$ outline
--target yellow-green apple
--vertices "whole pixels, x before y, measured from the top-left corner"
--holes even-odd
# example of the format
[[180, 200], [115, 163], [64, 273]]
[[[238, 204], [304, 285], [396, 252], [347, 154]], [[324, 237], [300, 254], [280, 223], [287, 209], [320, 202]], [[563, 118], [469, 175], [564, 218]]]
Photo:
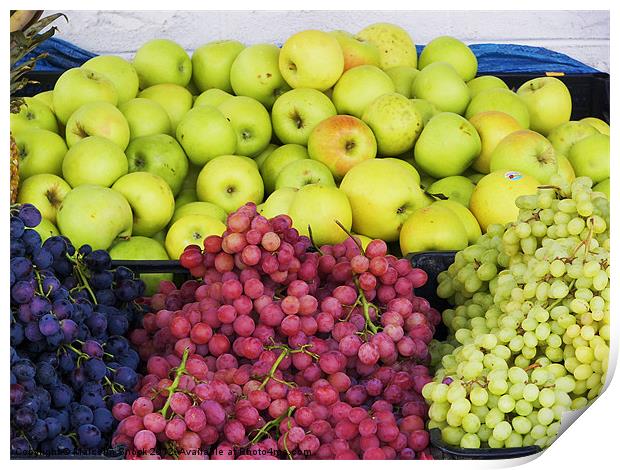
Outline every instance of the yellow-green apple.
[[63, 73], [58, 79], [54, 87], [53, 100], [53, 109], [56, 116], [62, 124], [66, 124], [68, 119], [78, 108], [87, 103], [98, 101], [104, 101], [116, 105], [118, 102], [118, 93], [114, 84], [100, 73], [84, 68], [79, 67], [70, 69]]
[[126, 150], [126, 154], [128, 162], [128, 169], [129, 173], [144, 171], [157, 175], [163, 178], [169, 186], [175, 196], [178, 194], [188, 173], [188, 161], [182, 148], [175, 139], [166, 134], [161, 134], [141, 137], [132, 141]]
[[572, 101], [570, 92], [564, 83], [560, 80], [554, 77], [537, 77], [526, 82], [517, 90], [517, 94], [522, 98], [526, 105], [530, 116], [530, 128], [535, 131], [543, 135], [547, 135], [552, 129], [569, 120], [572, 112]]
[[441, 195], [445, 196], [450, 200], [457, 202], [466, 207], [468, 207], [470, 198], [475, 186], [471, 180], [464, 176], [458, 175], [443, 178], [436, 181], [427, 188], [427, 192], [433, 195]]
[[62, 175], [62, 163], [68, 150], [64, 140], [57, 134], [47, 130], [35, 128], [30, 128], [20, 131], [14, 135], [15, 142], [19, 153], [19, 174], [21, 179], [25, 179], [33, 175], [45, 173], [58, 175]]
[[291, 203], [298, 190], [298, 188], [286, 187], [273, 191], [261, 206], [259, 210], [260, 214], [269, 219], [281, 214], [288, 214]]
[[320, 184], [310, 184], [299, 189], [293, 198], [289, 208], [288, 214], [292, 219], [293, 225], [302, 235], [309, 236], [311, 230], [311, 238], [316, 246], [339, 243], [345, 240], [348, 235], [337, 225], [336, 220], [348, 230], [351, 230], [352, 220], [351, 206], [344, 191], [333, 186], [327, 186]]
[[97, 136], [105, 138], [118, 145], [121, 150], [125, 150], [129, 142], [130, 136], [130, 130], [127, 120], [122, 113], [116, 107], [109, 103], [103, 102], [92, 102], [84, 105], [77, 109], [71, 116], [67, 122], [65, 132], [66, 145], [70, 148], [85, 138], [92, 136]]
[[109, 187], [119, 178], [128, 173], [128, 161], [124, 152], [113, 142], [105, 138], [97, 136], [91, 136], [81, 140], [68, 150], [62, 163], [62, 176], [74, 188], [83, 185], [95, 185]]
[[177, 140], [182, 146], [190, 161], [195, 165], [202, 166], [214, 158], [220, 155], [234, 154], [237, 147], [237, 136], [230, 121], [216, 107], [206, 106], [201, 106], [190, 110], [183, 116], [176, 129]]
[[48, 220], [43, 218], [41, 221], [34, 229], [40, 236], [42, 242], [53, 236], [57, 236], [61, 234], [58, 229], [52, 222]]
[[412, 173], [417, 182], [419, 183], [421, 182], [421, 178], [419, 170], [415, 167], [414, 163], [413, 152], [409, 152], [403, 156], [394, 157], [392, 160], [394, 164], [401, 164], [404, 170], [408, 173]]
[[411, 166], [410, 170], [403, 161], [391, 158], [384, 158], [365, 161], [354, 167], [343, 178], [340, 188], [346, 193], [351, 205], [353, 217], [352, 231], [373, 238], [380, 238], [388, 242], [396, 241], [402, 225], [415, 209], [429, 205], [430, 201], [419, 185], [419, 176]]
[[400, 248], [403, 255], [424, 251], [461, 250], [468, 246], [468, 238], [465, 228], [460, 220], [452, 210], [442, 206], [431, 204], [430, 206], [416, 209], [409, 217], [403, 225], [399, 235]]
[[585, 176], [590, 177], [595, 184], [610, 177], [610, 136], [600, 133], [585, 138], [574, 144], [571, 148], [568, 157], [577, 177]]
[[192, 76], [192, 63], [186, 51], [177, 43], [171, 40], [165, 39], [154, 39], [145, 43], [137, 50], [133, 59], [133, 65], [138, 75], [141, 89], [145, 89], [152, 86], [160, 84], [175, 84], [184, 87], [188, 85]]
[[377, 142], [370, 127], [360, 119], [349, 115], [336, 115], [321, 122], [313, 129], [308, 141], [308, 152], [311, 158], [324, 164], [329, 168], [336, 180], [340, 180], [354, 166], [366, 160], [374, 159], [377, 153]]
[[306, 147], [296, 144], [285, 144], [273, 150], [265, 159], [260, 167], [260, 173], [264, 182], [265, 193], [269, 194], [275, 190], [275, 184], [280, 171], [291, 162], [309, 158], [308, 152]]
[[570, 162], [567, 157], [561, 154], [556, 153], [556, 157], [558, 164], [558, 174], [565, 180], [569, 183], [572, 183], [576, 177], [575, 172]]
[[395, 87], [395, 92], [401, 94], [407, 98], [411, 98], [412, 85], [419, 72], [419, 70], [413, 67], [407, 66], [397, 66], [385, 70], [386, 74], [392, 79]]
[[553, 146], [557, 153], [564, 155], [568, 155], [572, 146], [582, 139], [599, 133], [594, 127], [587, 123], [579, 121], [568, 121], [551, 130], [547, 137]]
[[477, 242], [481, 235], [481, 228], [477, 220], [471, 211], [465, 206], [453, 200], [440, 200], [433, 203], [432, 205], [444, 207], [455, 213], [456, 217], [460, 220], [464, 227], [467, 234], [468, 242], [469, 244], [473, 244]]
[[608, 198], [606, 199], [610, 199], [610, 180], [608, 177], [607, 179], [603, 180], [598, 183], [593, 187], [593, 191], [603, 192], [602, 193]]
[[530, 125], [530, 116], [526, 105], [519, 95], [509, 90], [501, 88], [494, 88], [480, 91], [471, 101], [466, 111], [465, 115], [468, 119], [481, 112], [492, 111], [499, 111], [511, 115], [520, 125], [523, 129], [527, 129]]
[[434, 104], [427, 100], [423, 99], [416, 98], [410, 100], [421, 116], [423, 121], [423, 126], [425, 126], [432, 117], [441, 112]]
[[397, 93], [388, 93], [378, 97], [367, 106], [362, 116], [362, 120], [370, 127], [376, 138], [378, 153], [383, 156], [395, 156], [412, 149], [423, 128], [423, 120], [421, 115], [409, 98]]
[[221, 41], [215, 41], [198, 47], [192, 54], [193, 80], [199, 91], [203, 92], [212, 88], [220, 89], [229, 93], [233, 92], [230, 81], [230, 73], [232, 64], [237, 56], [246, 47], [241, 43], [234, 40], [225, 40]]
[[472, 99], [479, 93], [485, 90], [497, 88], [505, 89], [509, 89], [507, 85], [503, 80], [498, 77], [490, 75], [484, 75], [475, 78], [467, 82], [468, 87], [469, 87]]
[[176, 209], [170, 221], [170, 226], [179, 219], [188, 215], [204, 215], [219, 220], [224, 223], [226, 222], [227, 214], [222, 208], [212, 203], [197, 201], [188, 203]]
[[492, 224], [504, 224], [516, 221], [520, 210], [516, 205], [515, 200], [521, 195], [535, 195], [540, 184], [536, 177], [507, 169], [502, 169], [491, 173], [480, 179], [472, 195], [469, 208], [478, 221], [483, 231], [486, 232], [488, 226]]
[[[157, 261], [170, 259], [162, 243], [148, 237], [138, 236], [133, 236], [125, 240], [120, 240], [113, 245], [109, 251], [110, 257], [114, 260], [152, 260]], [[146, 288], [145, 295], [152, 295], [158, 291], [160, 281], [173, 281], [173, 274], [169, 273], [142, 273], [138, 276], [145, 284]]]
[[119, 178], [112, 187], [124, 196], [131, 206], [133, 215], [133, 225], [132, 234], [149, 237], [160, 231], [167, 226], [174, 212], [175, 206], [173, 194], [165, 180], [159, 176], [146, 172], [134, 172]]
[[368, 245], [372, 240], [371, 238], [363, 235], [355, 234], [357, 233], [352, 233], [353, 237], [358, 240], [361, 244], [363, 249], [366, 250], [366, 249]]
[[123, 195], [113, 189], [92, 185], [83, 185], [71, 190], [65, 197], [58, 210], [57, 217], [57, 226], [62, 235], [67, 236], [76, 248], [88, 243], [94, 250], [99, 249], [107, 250], [115, 240], [130, 237], [132, 233], [132, 209]]
[[[38, 100], [46, 104], [52, 111], [53, 113], [53, 90], [46, 90], [48, 91], [41, 92], [33, 96], [33, 98]], [[591, 118], [594, 119], [596, 118]]]
[[484, 111], [474, 115], [468, 119], [475, 128], [479, 135], [481, 142], [481, 150], [479, 155], [472, 164], [472, 168], [478, 172], [486, 174], [490, 173], [490, 163], [491, 155], [496, 146], [503, 138], [512, 133], [523, 128], [513, 116], [500, 111]]
[[100, 74], [112, 82], [117, 90], [118, 96], [118, 105], [135, 98], [139, 89], [139, 78], [137, 73], [133, 66], [126, 60], [118, 56], [110, 55], [102, 55], [91, 58], [82, 65], [83, 68], [91, 70]]
[[359, 37], [354, 36], [348, 32], [339, 30], [328, 33], [337, 39], [342, 49], [344, 60], [344, 71], [362, 65], [371, 65], [380, 66], [380, 54], [378, 49], [375, 45], [370, 43]]
[[204, 241], [208, 236], [215, 235], [221, 235], [226, 230], [226, 226], [219, 220], [203, 215], [189, 215], [179, 219], [171, 226], [166, 235], [165, 242], [165, 247], [170, 259], [177, 260], [183, 252], [186, 246], [191, 245], [203, 246]]
[[534, 177], [541, 183], [546, 184], [553, 175], [557, 174], [558, 166], [555, 150], [549, 141], [539, 133], [526, 129], [511, 133], [499, 142], [491, 154], [490, 167], [491, 172], [503, 169], [515, 170]]
[[255, 156], [264, 150], [270, 142], [272, 134], [271, 120], [269, 114], [263, 105], [258, 101], [252, 98], [244, 96], [237, 96], [223, 102], [217, 108], [232, 125], [237, 141], [235, 154], [245, 156]]
[[610, 128], [609, 124], [602, 120], [598, 118], [592, 117], [585, 117], [579, 121], [590, 125], [596, 129], [602, 134], [610, 135]]
[[197, 192], [195, 188], [188, 188], [180, 191], [175, 200], [175, 208], [179, 208], [189, 203], [198, 201]]
[[176, 133], [176, 127], [184, 115], [191, 109], [193, 102], [193, 98], [190, 92], [184, 87], [174, 84], [158, 84], [144, 90], [139, 93], [138, 97], [142, 98], [146, 98], [154, 101], [161, 105], [167, 112], [170, 120], [172, 134]]
[[24, 129], [33, 128], [38, 128], [58, 133], [58, 125], [56, 117], [50, 107], [42, 101], [33, 97], [25, 97], [22, 104], [20, 105], [19, 112], [10, 114], [10, 130], [14, 134]]
[[481, 145], [480, 137], [472, 124], [460, 115], [448, 112], [443, 112], [433, 117], [424, 128], [415, 146], [414, 151], [416, 165], [426, 173], [436, 178], [459, 175], [467, 168], [480, 153]]
[[321, 162], [310, 159], [304, 159], [292, 162], [286, 166], [279, 172], [275, 185], [276, 190], [287, 187], [295, 188], [299, 189], [303, 186], [310, 184], [320, 184], [324, 186], [336, 186], [333, 176], [329, 168]]
[[202, 168], [203, 167], [195, 165], [190, 162], [188, 166], [188, 171], [185, 177], [181, 186], [181, 190], [188, 189], [195, 189], [198, 176]]
[[172, 132], [170, 119], [165, 109], [158, 102], [145, 98], [135, 98], [118, 105], [118, 109], [122, 112], [126, 119], [129, 126], [131, 140], [141, 137], [160, 134], [171, 134]]
[[228, 99], [234, 97], [230, 93], [216, 88], [212, 88], [203, 92], [198, 96], [196, 98], [193, 105], [194, 108], [205, 105], [210, 106], [216, 107]]
[[270, 143], [262, 152], [255, 157], [254, 156], [254, 160], [256, 164], [260, 171], [264, 162], [274, 150], [278, 148], [278, 145]]
[[446, 36], [441, 36], [432, 40], [425, 46], [420, 55], [418, 66], [420, 70], [433, 63], [440, 62], [446, 62], [451, 64], [464, 81], [470, 81], [476, 76], [478, 65], [476, 57], [468, 46], [454, 37]]
[[66, 195], [71, 189], [68, 183], [58, 176], [53, 174], [36, 174], [24, 180], [20, 181], [19, 190], [17, 198], [17, 202], [21, 204], [28, 203], [35, 205], [40, 212], [42, 217], [56, 223], [56, 215], [59, 207]]
[[460, 114], [464, 113], [470, 101], [470, 94], [469, 89], [466, 84], [455, 69], [449, 64], [445, 62], [435, 62], [424, 68], [417, 76], [412, 86], [412, 96], [415, 98], [421, 98], [429, 101], [442, 111]]
[[367, 106], [378, 97], [386, 93], [393, 93], [395, 90], [395, 86], [391, 78], [382, 70], [376, 66], [368, 65], [362, 65], [349, 70], [343, 74], [334, 87], [333, 91], [332, 100], [339, 114], [346, 114], [361, 118], [364, 111]]
[[386, 23], [376, 23], [366, 27], [357, 34], [358, 37], [374, 45], [378, 48], [380, 55], [380, 68], [385, 69], [401, 65], [413, 67], [417, 67], [417, 53], [415, 45], [407, 32], [397, 25]]
[[293, 88], [312, 88], [323, 91], [333, 86], [343, 73], [344, 67], [344, 57], [342, 49], [337, 39], [333, 36], [325, 32], [316, 30], [306, 30], [297, 33], [287, 39], [280, 52], [279, 61], [279, 69], [286, 82]]
[[278, 63], [280, 50], [275, 44], [256, 44], [248, 47], [241, 51], [232, 64], [230, 72], [230, 80], [234, 93], [239, 96], [247, 96], [255, 99], [262, 103], [269, 110], [278, 96], [290, 89], [280, 72]]
[[323, 93], [317, 90], [309, 88], [296, 88], [296, 89], [288, 91], [277, 98], [271, 111], [271, 115], [273, 130], [280, 141], [284, 144], [292, 143], [306, 146], [311, 132], [318, 123], [337, 114], [336, 108], [330, 99]]
[[233, 212], [247, 202], [261, 203], [263, 199], [264, 191], [263, 182], [255, 163], [243, 157], [232, 155], [226, 155], [217, 157], [206, 164], [199, 174], [197, 182], [197, 194], [199, 200], [213, 203], [224, 209], [228, 213]]
[[150, 238], [156, 241], [162, 245], [163, 246], [165, 246], [165, 239], [167, 231], [168, 230], [162, 230]]
[[485, 175], [485, 173], [480, 173], [476, 171], [471, 167], [470, 168], [466, 170], [462, 175], [469, 179], [472, 183], [477, 184]]

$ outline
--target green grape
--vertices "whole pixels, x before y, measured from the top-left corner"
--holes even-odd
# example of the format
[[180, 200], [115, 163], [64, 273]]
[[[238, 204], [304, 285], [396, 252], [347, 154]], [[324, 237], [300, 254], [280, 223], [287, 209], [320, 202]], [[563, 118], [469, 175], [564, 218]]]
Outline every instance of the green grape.
[[551, 407], [554, 416], [554, 420], [559, 421], [561, 420], [563, 414], [567, 411], [568, 407], [560, 405], [555, 405]]
[[467, 433], [462, 437], [460, 442], [459, 444], [461, 448], [469, 448], [473, 449], [480, 448], [480, 444], [481, 444], [479, 437], [475, 434]]
[[461, 415], [454, 411], [451, 406], [446, 415], [446, 421], [449, 426], [454, 427], [460, 427], [462, 422], [462, 415]]
[[518, 335], [511, 339], [508, 345], [511, 351], [516, 352], [517, 352], [521, 351], [524, 345], [524, 341], [523, 336]]
[[458, 400], [465, 398], [467, 393], [466, 389], [459, 381], [454, 381], [448, 386], [447, 399], [450, 403], [454, 403]]
[[561, 426], [561, 423], [557, 422], [554, 422], [547, 427], [547, 430], [546, 435], [549, 437], [553, 437], [557, 436]]
[[515, 357], [514, 362], [515, 366], [519, 367], [524, 368], [528, 367], [530, 364], [530, 360], [526, 358], [522, 355], [519, 355]]
[[540, 323], [536, 328], [534, 331], [535, 335], [539, 342], [542, 342], [546, 340], [549, 336], [551, 332], [551, 330], [550, 326], [546, 323]]
[[594, 351], [590, 347], [586, 346], [580, 346], [575, 349], [575, 357], [582, 363], [591, 363], [594, 359]]
[[511, 354], [512, 354], [510, 350], [507, 346], [500, 344], [493, 348], [492, 353], [496, 356], [506, 361], [511, 358]]
[[531, 422], [526, 418], [522, 416], [518, 416], [512, 419], [512, 426], [515, 431], [520, 434], [524, 435], [529, 433], [532, 428]]
[[541, 221], [532, 221], [534, 222], [530, 222], [531, 230], [531, 234], [536, 237], [540, 238], [545, 236], [547, 232], [547, 227], [545, 223]]
[[487, 386], [490, 393], [497, 396], [500, 396], [507, 392], [509, 386], [506, 380], [490, 380]]
[[571, 405], [571, 409], [573, 410], [577, 410], [585, 407], [588, 403], [588, 399], [584, 397], [578, 397], [573, 400], [573, 401]]
[[523, 446], [531, 446], [535, 445], [535, 441], [530, 434], [526, 434], [528, 435], [523, 436]]
[[546, 426], [552, 423], [554, 419], [554, 415], [553, 411], [549, 408], [544, 407], [539, 410], [538, 409], [537, 418], [538, 420], [541, 425]]
[[573, 374], [576, 380], [581, 381], [586, 380], [591, 376], [593, 372], [592, 367], [588, 364], [582, 364], [578, 366], [574, 370]]
[[427, 426], [429, 430], [432, 429], [436, 428], [441, 429], [443, 428], [444, 424], [436, 421], [432, 419], [429, 419], [428, 423], [427, 421]]
[[547, 343], [550, 347], [557, 348], [561, 347], [562, 343], [562, 341], [561, 337], [557, 334], [550, 334], [547, 338]]
[[512, 427], [509, 422], [501, 421], [493, 428], [492, 434], [494, 438], [500, 441], [505, 441], [509, 437], [512, 432]]
[[431, 398], [432, 392], [437, 383], [434, 382], [428, 382], [422, 389], [422, 395], [426, 400], [430, 400]]
[[441, 433], [442, 439], [445, 443], [452, 445], [460, 445], [460, 442], [465, 433], [462, 429], [458, 427], [447, 426], [442, 429]]
[[511, 397], [515, 400], [519, 400], [523, 398], [523, 390], [525, 386], [525, 383], [513, 383], [515, 384], [511, 385], [508, 392]]
[[462, 419], [461, 425], [465, 432], [476, 434], [480, 428], [481, 424], [480, 418], [476, 414], [470, 413], [465, 416]]
[[532, 383], [529, 383], [525, 385], [523, 392], [523, 398], [529, 402], [533, 402], [538, 398], [539, 390], [538, 386]]
[[442, 422], [446, 420], [447, 413], [450, 407], [447, 402], [441, 403], [437, 403], [435, 402], [430, 405], [429, 410], [429, 417], [434, 420], [438, 422]]
[[508, 371], [508, 379], [514, 384], [527, 382], [529, 378], [527, 372], [521, 368], [517, 367], [511, 367]]
[[586, 325], [581, 328], [580, 334], [581, 338], [582, 338], [587, 341], [591, 341], [595, 336], [596, 332], [593, 327], [589, 325]]
[[549, 388], [545, 388], [540, 391], [538, 399], [540, 404], [544, 407], [550, 408], [554, 405], [555, 401], [555, 392]]
[[538, 424], [534, 426], [533, 426], [530, 432], [531, 436], [536, 440], [540, 439], [546, 436], [546, 426], [540, 425], [542, 424]]
[[464, 364], [462, 377], [466, 380], [473, 380], [477, 378], [481, 374], [483, 370], [483, 365], [479, 362], [475, 362], [469, 361]]
[[519, 400], [518, 400], [515, 406], [515, 410], [518, 415], [523, 416], [527, 416], [531, 414], [533, 410], [533, 406], [530, 402], [523, 399]]
[[509, 395], [504, 395], [499, 398], [498, 403], [498, 409], [504, 413], [509, 413], [513, 411], [516, 403], [514, 398]]
[[523, 445], [523, 437], [519, 434], [515, 432], [511, 432], [510, 436], [506, 439], [504, 443], [506, 448], [515, 448], [522, 447]]
[[442, 403], [447, 402], [448, 385], [441, 383], [436, 384], [431, 393], [431, 400], [435, 403]]
[[563, 377], [556, 379], [555, 384], [555, 389], [566, 393], [570, 393], [574, 391], [576, 383], [574, 378], [568, 375]]
[[529, 332], [535, 330], [539, 323], [536, 319], [528, 317], [524, 319], [521, 325], [521, 326], [524, 330]]
[[524, 343], [525, 347], [532, 348], [536, 348], [538, 344], [538, 340], [536, 336], [533, 332], [529, 331], [526, 331], [523, 335]]
[[488, 428], [494, 429], [496, 425], [504, 420], [504, 413], [497, 408], [491, 408], [489, 412], [485, 418], [485, 423]]
[[537, 385], [542, 385], [546, 383], [549, 379], [549, 374], [546, 369], [541, 367], [542, 368], [537, 368], [532, 371], [530, 376], [531, 382], [532, 382]]
[[476, 385], [471, 390], [469, 396], [470, 402], [471, 400], [472, 405], [478, 406], [482, 406], [486, 404], [488, 400], [488, 394], [487, 390], [480, 386]]
[[487, 442], [490, 436], [491, 438], [492, 436], [492, 430], [485, 425], [487, 424], [482, 423], [477, 433], [477, 434], [482, 442]]
[[490, 436], [488, 440], [488, 444], [490, 448], [503, 448], [504, 446], [504, 442], [496, 439], [492, 436]]

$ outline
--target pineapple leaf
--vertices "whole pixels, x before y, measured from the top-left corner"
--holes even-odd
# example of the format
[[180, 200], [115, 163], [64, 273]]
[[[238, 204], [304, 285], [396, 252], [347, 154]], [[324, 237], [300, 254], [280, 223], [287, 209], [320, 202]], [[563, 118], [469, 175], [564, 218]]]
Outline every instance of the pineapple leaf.
[[43, 18], [28, 27], [24, 30], [24, 34], [29, 37], [31, 37], [38, 33], [57, 19], [63, 16], [68, 23], [68, 18], [62, 13], [56, 13], [58, 14], [51, 15]]

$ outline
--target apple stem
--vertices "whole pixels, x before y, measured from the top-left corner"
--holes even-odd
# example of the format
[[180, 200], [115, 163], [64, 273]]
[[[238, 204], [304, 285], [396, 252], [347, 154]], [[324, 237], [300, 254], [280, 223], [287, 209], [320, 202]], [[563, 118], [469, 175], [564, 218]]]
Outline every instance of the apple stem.
[[356, 238], [354, 236], [340, 221], [336, 220], [335, 219], [335, 223], [353, 240], [360, 250], [361, 254], [365, 256], [365, 251], [360, 241]]

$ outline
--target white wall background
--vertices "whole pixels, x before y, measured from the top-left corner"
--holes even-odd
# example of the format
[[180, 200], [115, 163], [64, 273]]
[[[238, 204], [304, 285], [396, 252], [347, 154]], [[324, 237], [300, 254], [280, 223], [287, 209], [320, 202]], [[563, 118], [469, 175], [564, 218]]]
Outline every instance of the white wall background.
[[292, 33], [306, 29], [320, 29], [324, 30], [343, 29], [354, 33], [371, 23], [383, 21], [395, 23], [406, 29], [417, 44], [424, 44], [439, 35], [452, 35], [468, 43], [513, 43], [545, 47], [568, 55], [602, 71], [609, 71], [609, 42], [610, 28], [608, 11], [110, 11], [103, 10], [83, 11], [65, 11], [70, 20], [68, 24], [59, 20], [59, 37], [99, 54], [114, 53], [129, 58], [142, 43], [152, 38], [168, 38], [176, 41], [190, 51], [207, 42], [218, 39], [236, 39], [247, 44], [264, 43], [283, 43]]

